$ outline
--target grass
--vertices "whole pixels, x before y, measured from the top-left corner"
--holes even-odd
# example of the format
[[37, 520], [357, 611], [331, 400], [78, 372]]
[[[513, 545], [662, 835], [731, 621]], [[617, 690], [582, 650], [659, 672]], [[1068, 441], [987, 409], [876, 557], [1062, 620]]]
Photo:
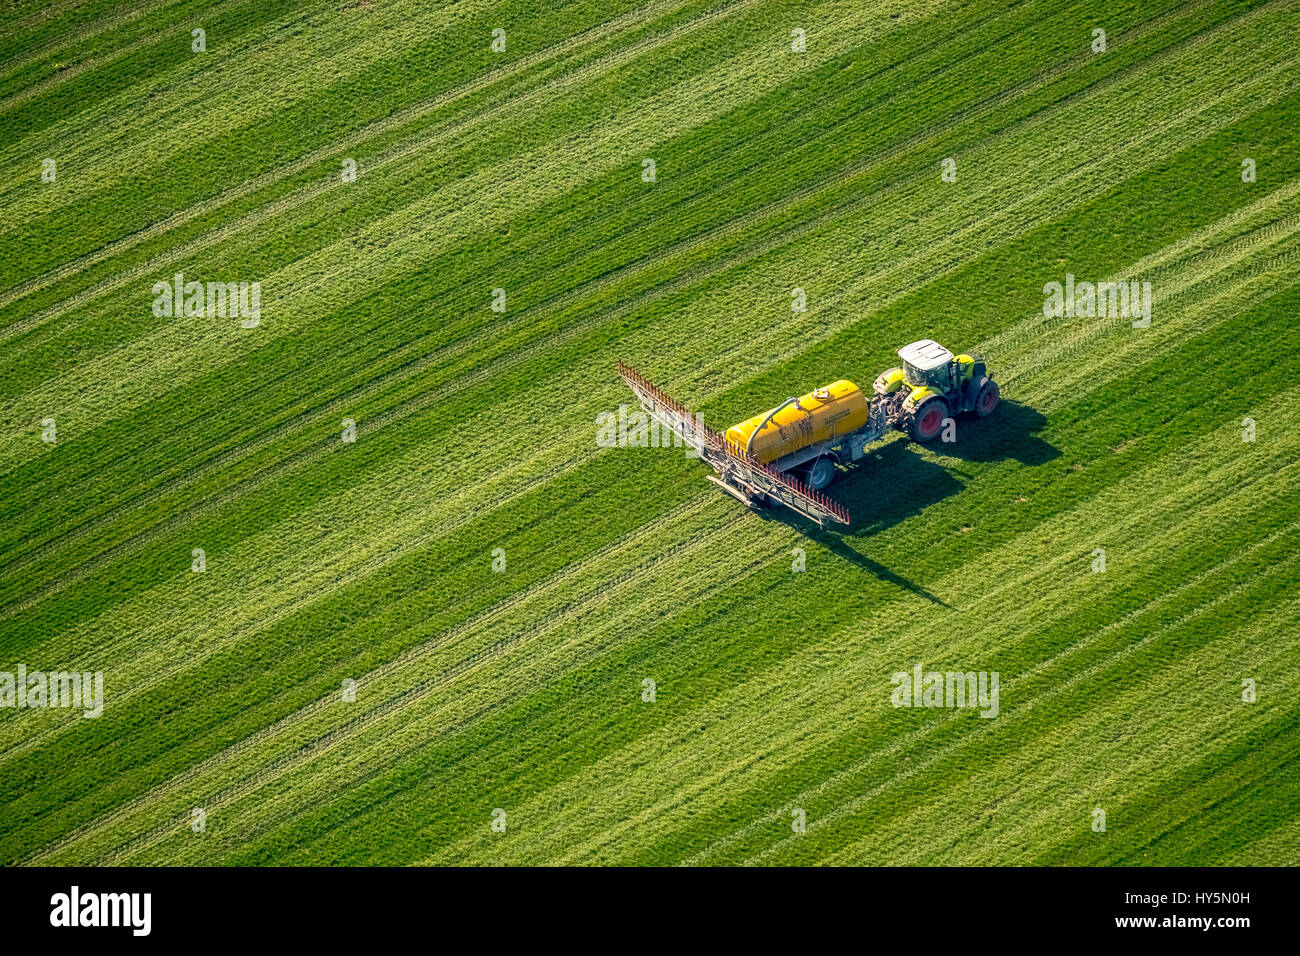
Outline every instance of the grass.
[[[605, 2], [355, 6], [227, 2], [150, 4], [135, 18], [113, 3], [0, 11], [0, 277], [0, 668], [104, 670], [105, 715], [0, 710], [0, 859], [8, 863], [702, 863], [1295, 864], [1296, 450], [1300, 225], [1297, 24], [1286, 3], [915, 3]], [[923, 336], [987, 353], [1006, 400], [993, 419], [960, 424], [957, 444], [921, 448], [895, 436], [832, 488], [855, 518], [843, 533], [743, 511], [677, 453], [596, 448], [596, 414], [629, 399], [611, 366], [627, 358], [721, 427], [832, 377], [869, 382], [901, 343]], [[1001, 716], [889, 707], [890, 675], [918, 664], [1001, 673]], [[1154, 321], [1044, 318], [1042, 286], [1067, 274], [1151, 280]], [[180, 270], [189, 278], [261, 281], [263, 323], [153, 317], [151, 284]], [[203, 24], [210, 51], [190, 53], [189, 28]], [[788, 52], [792, 27], [808, 30], [807, 53]], [[790, 312], [792, 287], [807, 289], [809, 312]], [[43, 157], [57, 158], [57, 183], [40, 182]], [[189, 831], [194, 806], [207, 809], [207, 833]], [[507, 53], [487, 48], [496, 25], [507, 29]], [[1107, 52], [1089, 50], [1093, 26], [1107, 29]], [[44, 417], [58, 422], [57, 444], [39, 440]], [[340, 181], [342, 158], [358, 161], [357, 182]], [[508, 290], [505, 314], [488, 309], [495, 287]], [[339, 441], [344, 417], [357, 421], [356, 444]]]

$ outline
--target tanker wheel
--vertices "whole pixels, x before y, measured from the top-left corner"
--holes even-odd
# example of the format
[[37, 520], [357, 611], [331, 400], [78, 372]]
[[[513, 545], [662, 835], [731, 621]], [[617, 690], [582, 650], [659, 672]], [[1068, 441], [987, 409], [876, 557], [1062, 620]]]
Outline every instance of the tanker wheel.
[[942, 428], [943, 422], [948, 416], [948, 407], [945, 401], [939, 398], [933, 398], [923, 403], [912, 415], [909, 421], [909, 433], [914, 440], [927, 443], [937, 437]]
[[983, 386], [976, 400], [976, 415], [981, 418], [986, 417], [994, 411], [1000, 401], [1000, 392], [997, 383], [991, 380]]
[[818, 459], [807, 471], [807, 483], [814, 490], [822, 490], [832, 482], [835, 476], [835, 470], [833, 460], [825, 457]]

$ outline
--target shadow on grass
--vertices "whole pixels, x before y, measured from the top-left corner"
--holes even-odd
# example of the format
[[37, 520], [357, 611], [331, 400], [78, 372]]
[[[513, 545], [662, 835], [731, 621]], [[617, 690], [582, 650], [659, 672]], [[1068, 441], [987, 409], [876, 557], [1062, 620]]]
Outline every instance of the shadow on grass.
[[894, 439], [868, 454], [852, 468], [838, 476], [828, 492], [848, 508], [853, 524], [847, 528], [822, 528], [792, 511], [779, 507], [766, 507], [759, 513], [797, 529], [838, 556], [888, 583], [918, 595], [933, 603], [946, 606], [942, 600], [906, 577], [862, 554], [848, 543], [851, 539], [865, 538], [896, 524], [962, 489], [965, 485], [939, 463], [917, 454], [906, 440]]
[[844, 536], [839, 533], [819, 529], [809, 533], [810, 537], [822, 544], [833, 553], [868, 572], [878, 579], [923, 598], [932, 603], [945, 607], [950, 607], [941, 598], [904, 576], [852, 549], [844, 542]]
[[936, 441], [926, 446], [936, 454], [924, 455], [901, 435], [890, 439], [838, 477], [828, 492], [848, 508], [853, 524], [847, 528], [822, 528], [791, 511], [777, 507], [764, 509], [765, 516], [792, 526], [833, 553], [880, 579], [947, 608], [940, 598], [903, 575], [871, 559], [850, 546], [849, 542], [876, 534], [958, 492], [966, 486], [941, 463], [945, 457], [975, 462], [988, 462], [1013, 459], [1027, 466], [1038, 466], [1060, 456], [1060, 450], [1035, 435], [1046, 423], [1044, 416], [1028, 406], [1004, 401], [993, 415], [983, 421], [970, 414], [957, 419], [957, 442]]
[[987, 462], [1013, 459], [1026, 466], [1037, 466], [1059, 457], [1061, 452], [1048, 442], [1038, 437], [1037, 433], [1046, 425], [1046, 418], [1034, 408], [1018, 403], [1003, 400], [990, 417], [981, 420], [973, 414], [965, 414], [956, 419], [956, 442], [933, 441], [927, 445], [936, 455], [976, 462]]

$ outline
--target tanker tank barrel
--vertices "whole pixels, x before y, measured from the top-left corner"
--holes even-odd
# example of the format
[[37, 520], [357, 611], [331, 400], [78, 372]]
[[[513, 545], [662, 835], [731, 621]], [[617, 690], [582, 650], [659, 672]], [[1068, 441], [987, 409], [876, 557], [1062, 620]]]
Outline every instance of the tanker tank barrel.
[[[848, 509], [787, 471], [772, 464], [781, 448], [803, 449], [862, 427], [869, 418], [866, 399], [857, 387], [842, 381], [785, 403], [777, 409], [721, 433], [696, 420], [684, 404], [673, 398], [631, 366], [619, 360], [616, 367], [618, 374], [637, 396], [646, 412], [682, 436], [719, 475], [709, 479], [751, 507], [770, 501], [784, 505], [822, 526], [829, 521], [850, 524]], [[763, 452], [757, 455], [750, 451], [756, 432]], [[752, 423], [753, 427], [744, 433], [742, 426]], [[783, 417], [781, 411], [789, 411], [791, 416]]]

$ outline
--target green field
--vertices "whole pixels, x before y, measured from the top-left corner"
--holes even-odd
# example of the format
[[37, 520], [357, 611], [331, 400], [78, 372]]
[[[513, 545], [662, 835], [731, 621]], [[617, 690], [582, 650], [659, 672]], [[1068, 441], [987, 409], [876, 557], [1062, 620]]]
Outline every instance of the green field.
[[[104, 710], [0, 707], [0, 864], [1300, 864], [1300, 2], [1026, 0], [575, 0], [449, 3], [252, 0], [16, 0], [0, 11], [0, 670], [104, 672]], [[706, 482], [707, 467], [673, 450], [597, 447], [597, 415], [634, 399], [613, 371], [621, 357], [722, 428], [838, 377], [868, 386], [904, 343], [925, 337], [987, 356], [1004, 398], [992, 419], [958, 421], [957, 442], [920, 446], [896, 432], [828, 490], [853, 513], [850, 527], [823, 530], [789, 514], [751, 512]], [[891, 674], [916, 667], [1000, 674], [1000, 712], [891, 706]], [[1153, 318], [1045, 316], [1044, 285], [1065, 278], [1150, 281]], [[230, 317], [155, 314], [155, 282], [259, 282], [260, 324]]]

